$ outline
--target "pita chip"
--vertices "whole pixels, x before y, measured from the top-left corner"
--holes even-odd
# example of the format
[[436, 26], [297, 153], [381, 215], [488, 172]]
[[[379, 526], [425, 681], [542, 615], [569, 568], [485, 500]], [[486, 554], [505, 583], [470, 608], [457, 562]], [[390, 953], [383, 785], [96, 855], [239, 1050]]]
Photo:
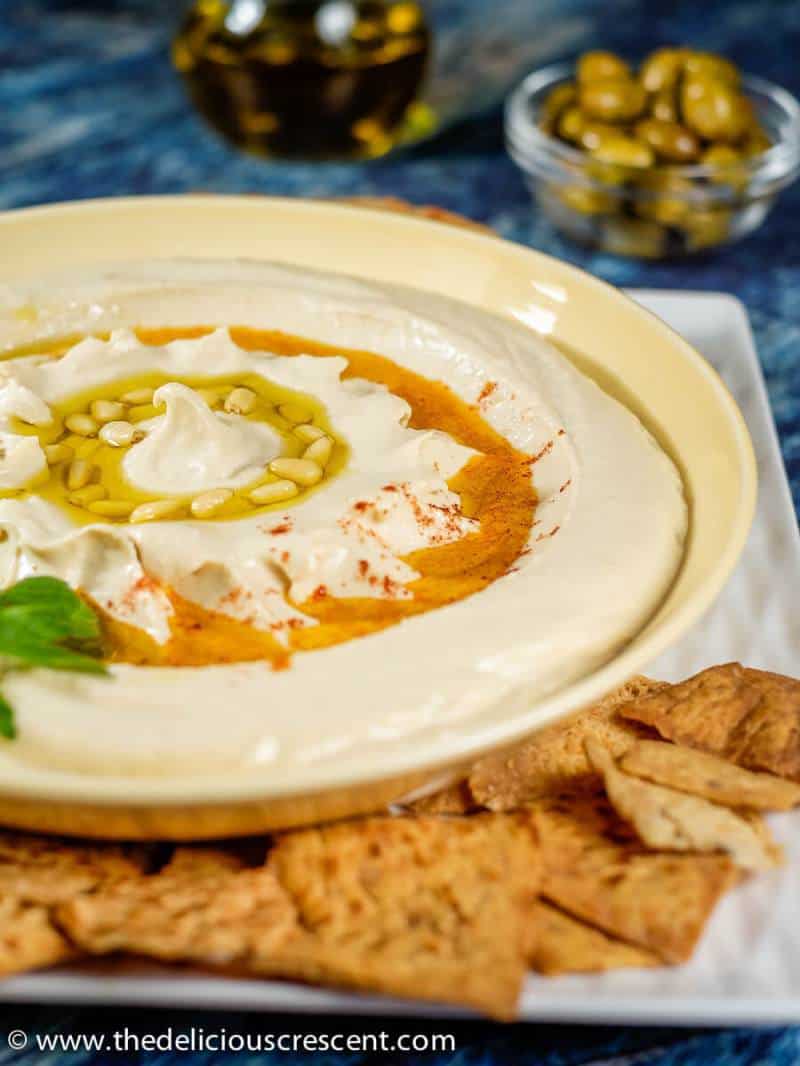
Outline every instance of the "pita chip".
[[800, 783], [800, 681], [785, 676], [744, 667], [737, 662], [707, 669], [685, 681], [648, 696], [639, 697], [625, 704], [620, 710], [623, 717], [654, 728], [667, 740], [713, 754], [746, 768], [770, 773]]
[[568, 790], [589, 791], [601, 788], [598, 776], [589, 763], [584, 746], [586, 739], [596, 738], [616, 754], [621, 754], [633, 741], [649, 734], [646, 730], [618, 717], [619, 708], [632, 699], [639, 699], [662, 689], [665, 684], [642, 677], [636, 677], [595, 705], [565, 721], [543, 728], [528, 740], [510, 750], [489, 755], [478, 761], [469, 776], [469, 790], [475, 803], [495, 811], [513, 810], [542, 796]]
[[620, 758], [619, 766], [625, 773], [701, 797], [726, 806], [766, 811], [779, 811], [788, 810], [800, 804], [800, 785], [766, 773], [750, 771], [698, 750], [660, 741], [641, 740], [634, 743]]
[[652, 852], [644, 846], [628, 824], [620, 818], [603, 795], [566, 795], [541, 799], [531, 806], [539, 837], [543, 868], [542, 895], [552, 904], [608, 934], [657, 954], [666, 963], [682, 962], [690, 957], [719, 898], [738, 881], [737, 869], [728, 856]]
[[613, 757], [595, 741], [587, 743], [587, 752], [592, 763], [603, 776], [608, 797], [616, 812], [632, 826], [643, 843], [656, 850], [700, 852], [725, 852], [740, 868], [753, 871], [769, 869], [775, 865], [775, 849], [768, 846], [750, 823], [727, 808], [713, 804], [706, 800], [629, 776], [617, 769]]

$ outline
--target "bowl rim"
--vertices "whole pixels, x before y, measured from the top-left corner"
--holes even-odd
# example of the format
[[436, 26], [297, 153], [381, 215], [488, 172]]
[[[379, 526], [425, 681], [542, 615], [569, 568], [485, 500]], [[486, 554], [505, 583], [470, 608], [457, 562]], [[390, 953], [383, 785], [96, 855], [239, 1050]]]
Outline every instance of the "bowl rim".
[[[379, 770], [373, 767], [357, 775], [333, 762], [312, 784], [274, 786], [267, 773], [260, 778], [235, 771], [214, 778], [161, 780], [123, 777], [52, 779], [44, 790], [38, 775], [9, 781], [0, 772], [0, 800], [64, 802], [110, 811], [123, 807], [146, 811], [168, 807], [182, 810], [224, 805], [228, 808], [303, 798], [339, 789], [367, 789], [424, 771], [429, 778], [446, 767], [461, 766], [485, 752], [519, 740], [537, 730], [590, 704], [641, 670], [701, 618], [724, 586], [745, 544], [756, 507], [757, 467], [749, 432], [737, 404], [716, 370], [684, 339], [659, 318], [612, 285], [563, 260], [494, 235], [408, 215], [377, 211], [368, 207], [332, 201], [234, 195], [170, 195], [147, 197], [126, 197], [46, 204], [0, 213], [0, 232], [26, 221], [92, 213], [99, 216], [121, 213], [185, 212], [187, 218], [231, 211], [259, 217], [278, 210], [282, 216], [317, 215], [320, 225], [326, 215], [354, 214], [374, 236], [378, 226], [412, 238], [415, 231], [435, 232], [457, 252], [458, 247], [493, 250], [515, 258], [532, 275], [540, 263], [551, 274], [560, 275], [618, 305], [622, 315], [645, 321], [663, 337], [676, 356], [711, 385], [716, 403], [735, 440], [735, 467], [740, 489], [735, 518], [727, 527], [725, 544], [702, 580], [667, 618], [645, 623], [623, 648], [608, 661], [524, 710], [461, 736], [444, 750], [438, 748], [424, 756], [382, 751]], [[494, 313], [506, 314], [495, 306]]]
[[[534, 98], [574, 76], [574, 62], [563, 61], [533, 70], [508, 95], [504, 110], [505, 133], [508, 150], [515, 162], [525, 171], [560, 170], [572, 179], [584, 180], [598, 187], [607, 188], [609, 184], [586, 174], [586, 164], [592, 158], [586, 151], [572, 146], [548, 134], [537, 125], [529, 110]], [[783, 138], [765, 151], [722, 168], [707, 164], [660, 164], [654, 171], [688, 181], [704, 181], [719, 176], [721, 169], [734, 180], [737, 175], [745, 176], [757, 187], [759, 195], [777, 191], [794, 181], [800, 172], [800, 101], [783, 87], [759, 76], [743, 73], [742, 88], [768, 97], [784, 111], [789, 123]], [[708, 186], [688, 186], [677, 191], [670, 190], [669, 197], [707, 201], [711, 198]], [[638, 195], [647, 195], [649, 191], [636, 189]], [[627, 168], [635, 173], [637, 168]]]

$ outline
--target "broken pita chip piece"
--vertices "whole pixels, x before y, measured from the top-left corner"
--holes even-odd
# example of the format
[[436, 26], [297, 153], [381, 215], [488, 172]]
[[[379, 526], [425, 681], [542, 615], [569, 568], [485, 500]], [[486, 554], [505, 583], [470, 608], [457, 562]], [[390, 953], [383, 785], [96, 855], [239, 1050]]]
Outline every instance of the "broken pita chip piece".
[[641, 740], [634, 743], [620, 758], [619, 767], [625, 773], [707, 799], [726, 806], [765, 811], [781, 811], [788, 810], [800, 804], [800, 785], [766, 773], [750, 771], [698, 750], [660, 741]]
[[558, 907], [613, 936], [651, 951], [668, 963], [684, 962], [691, 956], [706, 923], [721, 896], [738, 881], [738, 871], [728, 856], [684, 853], [659, 853], [648, 850], [602, 795], [567, 795], [539, 799], [531, 808], [540, 843], [543, 869], [542, 896]]
[[161, 872], [121, 881], [61, 905], [55, 915], [60, 925], [75, 943], [92, 955], [123, 951], [165, 960], [202, 962], [212, 965], [228, 965], [248, 954], [257, 939], [264, 950], [276, 950], [279, 943], [296, 931], [296, 911], [271, 870], [265, 867], [247, 868], [228, 851], [180, 847]]
[[736, 814], [749, 824], [759, 840], [764, 850], [771, 858], [771, 867], [778, 868], [785, 864], [786, 858], [783, 848], [775, 839], [766, 820], [758, 811], [739, 810]]
[[618, 709], [632, 699], [638, 699], [661, 690], [666, 684], [638, 676], [593, 706], [566, 720], [544, 728], [513, 749], [491, 754], [478, 761], [469, 776], [469, 790], [474, 802], [494, 811], [514, 810], [542, 796], [563, 791], [592, 791], [601, 787], [598, 776], [589, 763], [584, 748], [585, 739], [595, 737], [616, 754], [621, 754], [633, 741], [652, 734], [638, 725], [618, 718]]
[[290, 833], [279, 837], [268, 862], [295, 905], [307, 936], [290, 944], [277, 960], [262, 956], [255, 961], [257, 970], [364, 990], [466, 1005], [499, 1018], [513, 1017], [526, 967], [528, 917], [539, 888], [540, 869], [535, 835], [528, 817], [478, 815], [461, 819], [430, 817], [374, 818]]
[[619, 940], [543, 901], [536, 903], [536, 936], [530, 955], [531, 966], [538, 972], [549, 977], [574, 973], [597, 973], [626, 968], [648, 968], [661, 965], [661, 959], [654, 953]]
[[707, 669], [687, 680], [658, 692], [626, 703], [619, 711], [624, 717], [655, 728], [661, 736], [676, 743], [717, 755], [742, 767], [769, 772], [800, 783], [800, 681], [785, 676], [744, 667], [737, 662]]
[[162, 959], [229, 967], [240, 973], [304, 980], [468, 1005], [499, 1017], [512, 1017], [526, 966], [526, 918], [539, 888], [538, 850], [529, 818], [477, 816], [469, 819], [415, 818], [372, 818], [280, 835], [265, 866], [245, 868], [227, 852], [180, 847], [162, 872], [129, 879], [63, 905], [57, 912], [58, 922], [80, 948], [95, 954], [123, 951]]
[[616, 812], [632, 826], [643, 843], [656, 850], [703, 852], [725, 852], [742, 869], [754, 871], [772, 868], [775, 864], [775, 847], [768, 847], [750, 823], [727, 808], [697, 797], [629, 776], [618, 769], [612, 756], [597, 741], [587, 741], [587, 753], [593, 766], [603, 775], [607, 795]]
[[100, 885], [137, 875], [142, 867], [143, 851], [111, 845], [81, 842], [9, 831], [0, 831], [0, 976], [52, 965], [76, 956], [76, 950], [51, 920], [52, 906], [93, 890]]
[[0, 977], [51, 966], [70, 959], [79, 954], [74, 947], [62, 934], [51, 921], [49, 907], [31, 903], [12, 897], [5, 896], [0, 899]]
[[103, 883], [115, 881], [139, 874], [145, 859], [145, 850], [93, 842], [89, 843], [11, 831], [0, 831], [0, 897], [9, 896], [46, 905], [60, 902]]

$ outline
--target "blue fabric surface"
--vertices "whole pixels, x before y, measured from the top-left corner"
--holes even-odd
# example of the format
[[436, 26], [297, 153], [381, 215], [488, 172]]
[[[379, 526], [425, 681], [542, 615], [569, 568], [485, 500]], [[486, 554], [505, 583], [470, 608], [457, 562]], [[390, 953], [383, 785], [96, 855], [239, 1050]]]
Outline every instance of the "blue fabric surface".
[[[700, 259], [680, 263], [642, 264], [580, 249], [560, 238], [532, 209], [526, 188], [504, 151], [499, 109], [460, 123], [433, 142], [382, 161], [357, 165], [269, 164], [231, 152], [191, 111], [168, 61], [167, 46], [177, 6], [150, 0], [0, 0], [0, 208], [85, 197], [209, 190], [311, 195], [388, 194], [435, 203], [492, 224], [501, 234], [572, 261], [618, 285], [723, 290], [740, 296], [751, 315], [797, 507], [800, 497], [800, 185], [786, 192], [763, 228], [745, 242]], [[190, 1056], [195, 1063], [266, 1062], [368, 1063], [377, 1061], [491, 1066], [502, 1063], [560, 1066], [588, 1063], [646, 1063], [652, 1066], [741, 1066], [759, 1063], [800, 1064], [800, 1029], [704, 1031], [574, 1027], [517, 1026], [502, 1028], [482, 1023], [434, 1024], [266, 1016], [0, 1006], [0, 1063], [104, 1063], [121, 1058], [108, 1052], [45, 1053], [8, 1050], [3, 1034], [16, 1027], [35, 1032], [109, 1032], [127, 1025], [132, 1031], [158, 1033], [192, 1024], [245, 1033], [302, 1030], [311, 1032], [356, 1031], [379, 1027], [456, 1033], [458, 1050], [454, 1055], [271, 1055], [207, 1053]], [[723, 51], [746, 68], [800, 93], [800, 4], [795, 0], [609, 0], [605, 3], [562, 0], [557, 23], [552, 3], [516, 0], [516, 16], [527, 15], [543, 61], [598, 43], [637, 55], [660, 43], [682, 42]], [[129, 1053], [120, 1057], [132, 1062], [186, 1060], [186, 1055]]]

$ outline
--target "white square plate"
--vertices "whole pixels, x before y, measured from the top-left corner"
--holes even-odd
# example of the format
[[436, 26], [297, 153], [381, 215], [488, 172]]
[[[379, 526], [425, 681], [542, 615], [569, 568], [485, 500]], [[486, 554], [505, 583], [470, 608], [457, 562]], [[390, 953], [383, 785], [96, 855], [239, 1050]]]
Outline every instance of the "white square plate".
[[[800, 1022], [800, 814], [775, 817], [773, 830], [786, 849], [787, 863], [782, 870], [759, 877], [730, 894], [718, 908], [692, 963], [680, 968], [621, 972], [600, 977], [528, 978], [522, 999], [521, 1016], [526, 1020], [715, 1025]], [[759, 468], [760, 496], [754, 528], [736, 572], [708, 616], [674, 648], [651, 666], [653, 676], [676, 680], [714, 663], [738, 659], [750, 665], [788, 673], [797, 672], [800, 647], [800, 615], [795, 606], [800, 582], [800, 537], [765, 388], [744, 307], [727, 294], [639, 291], [629, 293], [688, 339], [719, 370], [741, 407], [753, 438]], [[293, 985], [183, 974], [150, 965], [130, 963], [112, 973], [100, 962], [14, 978], [0, 984], [0, 998], [6, 1001], [91, 1003], [360, 1014], [446, 1015], [454, 1012], [412, 1002], [335, 993]]]

